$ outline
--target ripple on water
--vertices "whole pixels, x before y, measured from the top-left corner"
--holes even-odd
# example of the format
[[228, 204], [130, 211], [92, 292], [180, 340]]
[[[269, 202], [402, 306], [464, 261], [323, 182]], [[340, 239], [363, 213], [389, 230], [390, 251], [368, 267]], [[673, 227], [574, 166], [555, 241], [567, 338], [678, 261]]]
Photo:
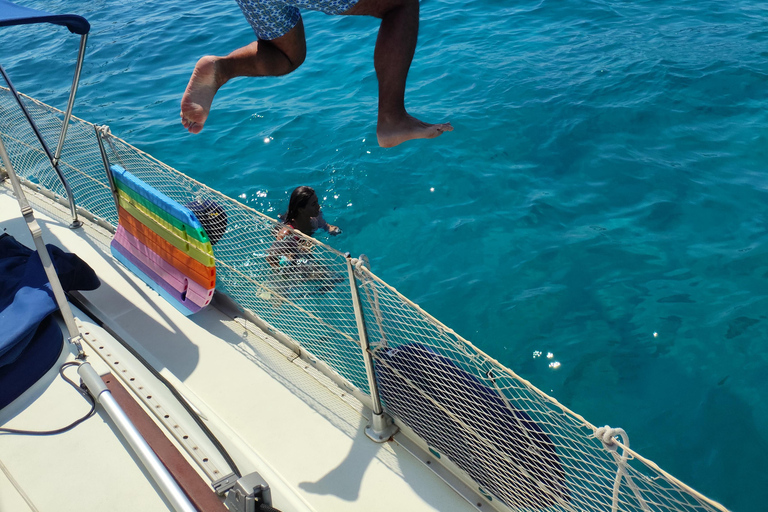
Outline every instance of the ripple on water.
[[[377, 86], [373, 57], [377, 20], [306, 13], [308, 59], [296, 73], [277, 79], [233, 79], [217, 96], [209, 122], [199, 136], [188, 135], [178, 122], [180, 98], [197, 59], [204, 54], [223, 55], [254, 40], [234, 1], [181, 3], [171, 0], [82, 4], [65, 0], [29, 2], [29, 6], [70, 12], [85, 9], [93, 27], [75, 115], [111, 126], [114, 133], [207, 184], [270, 214], [285, 210], [288, 192], [301, 183], [322, 191], [325, 214], [345, 231], [330, 242], [341, 250], [369, 254], [375, 272], [474, 343], [597, 424], [620, 425], [630, 433], [634, 447], [695, 488], [737, 510], [759, 510], [768, 497], [762, 460], [768, 455], [766, 385], [766, 234], [768, 101], [765, 96], [768, 47], [765, 6], [758, 2], [528, 2], [435, 0], [421, 3], [420, 38], [408, 80], [406, 107], [425, 121], [452, 120], [456, 130], [435, 140], [406, 143], [394, 150], [380, 150], [375, 141]], [[71, 76], [78, 41], [49, 37], [39, 28], [0, 31], [0, 58], [19, 88], [59, 107], [65, 104], [69, 79], [57, 83], [52, 77]]]

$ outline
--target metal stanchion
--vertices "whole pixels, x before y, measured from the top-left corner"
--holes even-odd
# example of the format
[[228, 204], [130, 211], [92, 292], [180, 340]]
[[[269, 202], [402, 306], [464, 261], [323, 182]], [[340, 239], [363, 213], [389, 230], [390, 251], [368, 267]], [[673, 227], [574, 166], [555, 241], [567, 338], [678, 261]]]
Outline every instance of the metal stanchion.
[[375, 368], [369, 342], [355, 275], [352, 258], [346, 257], [352, 298], [360, 342], [369, 385], [372, 404], [372, 415], [371, 424], [366, 427], [366, 434], [372, 441], [380, 443], [389, 440], [398, 430], [391, 417], [383, 411], [375, 375]]
[[83, 64], [88, 34], [83, 34], [81, 38], [74, 76], [66, 111], [61, 130], [59, 139], [52, 163], [54, 166], [58, 166], [60, 159], [63, 146], [71, 117], [78, 86]]
[[111, 193], [112, 193], [116, 208], [119, 206], [119, 197], [113, 174], [111, 170], [109, 161], [103, 142], [103, 138], [111, 135], [110, 131], [108, 126], [100, 126], [94, 125], [95, 134], [100, 151], [100, 153], [109, 184]]

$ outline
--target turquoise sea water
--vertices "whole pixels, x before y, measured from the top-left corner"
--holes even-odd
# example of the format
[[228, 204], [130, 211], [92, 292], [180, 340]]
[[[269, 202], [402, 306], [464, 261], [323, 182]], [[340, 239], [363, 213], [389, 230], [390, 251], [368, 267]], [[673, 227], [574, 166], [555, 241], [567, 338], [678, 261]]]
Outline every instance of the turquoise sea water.
[[[386, 151], [375, 143], [377, 89], [372, 60], [378, 21], [304, 12], [309, 57], [297, 72], [282, 78], [233, 80], [220, 91], [203, 133], [190, 136], [178, 123], [179, 100], [197, 59], [206, 53], [223, 54], [251, 42], [254, 36], [233, 0], [186, 2], [35, 0], [24, 5], [87, 16], [93, 27], [75, 115], [111, 127], [114, 133], [194, 178], [273, 216], [287, 207], [287, 195], [296, 185], [312, 185], [320, 194], [326, 218], [345, 231], [328, 243], [343, 251], [368, 254], [375, 273], [491, 355], [593, 423], [625, 428], [635, 449], [693, 487], [735, 511], [762, 511], [768, 501], [768, 345], [768, 172], [768, 5], [758, 1], [483, 1], [423, 0], [419, 44], [408, 81], [407, 106], [414, 115], [434, 123], [450, 119], [456, 130], [434, 141], [414, 141]], [[60, 28], [52, 39], [47, 30], [19, 27], [0, 30], [0, 59], [19, 89], [55, 106], [64, 107], [78, 40]]]

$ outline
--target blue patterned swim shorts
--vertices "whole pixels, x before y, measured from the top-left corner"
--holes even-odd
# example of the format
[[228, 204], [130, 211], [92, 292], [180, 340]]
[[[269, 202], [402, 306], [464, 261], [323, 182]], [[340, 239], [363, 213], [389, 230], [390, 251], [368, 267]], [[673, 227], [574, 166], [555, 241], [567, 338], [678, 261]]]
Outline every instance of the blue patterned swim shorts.
[[246, 18], [252, 27], [257, 37], [263, 40], [272, 40], [285, 34], [293, 28], [301, 18], [300, 9], [305, 9], [319, 11], [333, 15], [341, 14], [356, 4], [359, 0], [236, 0]]

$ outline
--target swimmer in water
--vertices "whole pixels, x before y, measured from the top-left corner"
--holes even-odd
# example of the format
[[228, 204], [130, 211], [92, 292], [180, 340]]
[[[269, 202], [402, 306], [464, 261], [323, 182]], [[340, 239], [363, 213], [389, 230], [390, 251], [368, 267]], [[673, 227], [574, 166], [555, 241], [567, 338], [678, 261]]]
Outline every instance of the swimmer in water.
[[286, 213], [278, 217], [286, 225], [277, 234], [275, 243], [270, 249], [270, 254], [267, 259], [271, 266], [275, 267], [311, 257], [312, 242], [294, 233], [297, 231], [309, 236], [313, 236], [318, 229], [322, 229], [333, 235], [341, 234], [341, 229], [337, 226], [327, 223], [323, 217], [315, 190], [307, 186], [300, 186], [293, 190]]
[[293, 190], [290, 198], [287, 212], [283, 215], [278, 217], [287, 225], [309, 236], [313, 236], [318, 229], [326, 230], [330, 235], [337, 235], [341, 233], [341, 229], [337, 226], [328, 224], [323, 217], [318, 198], [315, 192], [311, 187], [305, 186], [300, 186]]

